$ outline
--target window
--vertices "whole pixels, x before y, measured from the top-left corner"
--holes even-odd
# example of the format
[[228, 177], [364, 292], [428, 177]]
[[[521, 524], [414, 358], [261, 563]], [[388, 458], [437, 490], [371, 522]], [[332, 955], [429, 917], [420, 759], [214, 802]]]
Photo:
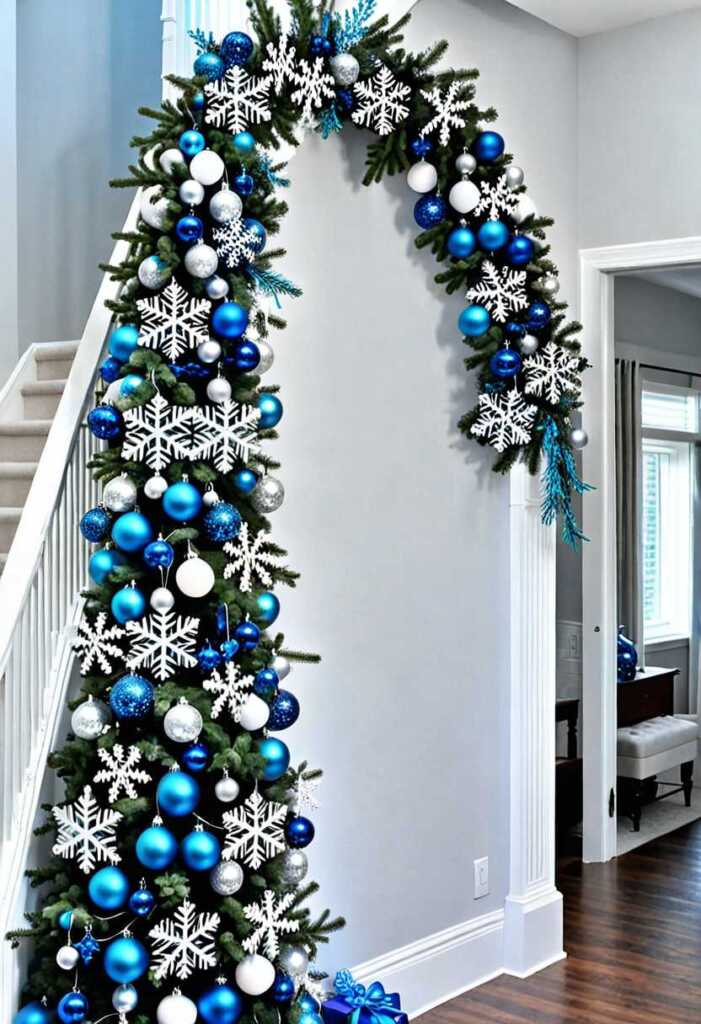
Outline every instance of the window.
[[690, 389], [659, 384], [649, 384], [642, 389], [642, 428], [690, 433], [696, 433], [699, 428], [699, 392]]

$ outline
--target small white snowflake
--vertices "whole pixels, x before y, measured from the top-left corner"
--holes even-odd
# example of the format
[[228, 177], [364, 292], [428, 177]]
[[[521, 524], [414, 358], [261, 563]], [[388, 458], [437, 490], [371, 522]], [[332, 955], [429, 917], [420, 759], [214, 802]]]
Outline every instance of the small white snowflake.
[[224, 473], [230, 472], [234, 467], [237, 460], [248, 462], [251, 454], [257, 450], [256, 433], [260, 412], [257, 408], [230, 399], [215, 405], [197, 409], [194, 421], [196, 436], [192, 458], [212, 458], [218, 471]]
[[232, 661], [227, 661], [224, 667], [224, 677], [218, 669], [213, 670], [211, 677], [203, 682], [204, 689], [217, 695], [211, 706], [211, 714], [212, 720], [218, 718], [222, 711], [227, 707], [235, 722], [239, 722], [242, 710], [247, 700], [254, 681], [254, 677], [242, 675], [237, 665]]
[[74, 649], [81, 659], [81, 672], [86, 675], [95, 663], [103, 673], [109, 674], [113, 671], [109, 657], [124, 661], [124, 653], [121, 647], [113, 642], [124, 636], [125, 631], [118, 625], [107, 626], [108, 617], [106, 612], [100, 611], [92, 624], [85, 616], [81, 621], [78, 627], [78, 635], [74, 642]]
[[272, 586], [274, 580], [267, 568], [281, 568], [281, 560], [278, 556], [265, 550], [265, 546], [268, 541], [267, 534], [261, 529], [252, 541], [250, 537], [248, 523], [244, 521], [236, 539], [225, 544], [222, 550], [233, 559], [225, 566], [223, 576], [227, 579], [239, 573], [239, 588], [243, 594], [251, 591], [254, 577], [258, 579], [263, 586], [268, 587]]
[[286, 805], [264, 799], [256, 789], [242, 805], [223, 814], [223, 824], [226, 831], [226, 844], [222, 853], [223, 859], [239, 858], [241, 854], [245, 864], [256, 870], [265, 862], [284, 850], [286, 846], [283, 829], [288, 810]]
[[411, 94], [410, 87], [398, 81], [386, 65], [382, 65], [372, 78], [355, 83], [354, 91], [361, 103], [351, 116], [354, 123], [372, 128], [380, 135], [390, 134], [396, 126], [405, 120], [409, 112], [409, 108], [405, 102]]
[[335, 85], [333, 77], [324, 70], [324, 58], [319, 56], [315, 58], [311, 66], [306, 59], [301, 59], [298, 66], [299, 70], [295, 72], [293, 81], [296, 87], [291, 96], [292, 101], [301, 108], [301, 115], [303, 119], [309, 121], [313, 116], [313, 111], [321, 107], [326, 99], [332, 99], [335, 95]]
[[81, 795], [74, 803], [51, 809], [58, 828], [57, 840], [52, 849], [53, 854], [67, 858], [76, 858], [79, 867], [85, 874], [89, 874], [98, 862], [104, 861], [114, 865], [122, 859], [115, 849], [115, 832], [117, 824], [122, 820], [122, 814], [113, 810], [100, 808], [92, 794], [91, 787], [86, 785]]
[[172, 280], [161, 293], [153, 297], [136, 301], [141, 317], [139, 330], [139, 346], [161, 350], [169, 361], [173, 361], [184, 351], [195, 348], [209, 338], [208, 323], [211, 304], [207, 299], [192, 298], [177, 281]]
[[465, 117], [460, 116], [461, 112], [467, 110], [470, 105], [469, 101], [457, 99], [457, 94], [463, 85], [459, 81], [452, 81], [444, 95], [437, 86], [429, 91], [422, 90], [422, 95], [433, 107], [436, 112], [434, 116], [420, 132], [421, 136], [429, 134], [439, 127], [439, 141], [441, 146], [446, 146], [449, 141], [451, 130], [464, 127], [466, 123]]
[[524, 361], [524, 371], [526, 376], [525, 393], [546, 398], [551, 404], [556, 405], [564, 393], [578, 395], [581, 389], [579, 359], [566, 349], [550, 340], [544, 347]]
[[305, 779], [300, 776], [294, 788], [292, 788], [289, 795], [290, 799], [290, 806], [297, 815], [304, 810], [313, 811], [319, 809], [320, 805], [316, 797], [316, 791], [319, 787], [319, 783], [312, 779]]
[[283, 91], [285, 83], [294, 79], [295, 71], [295, 55], [296, 51], [294, 46], [289, 46], [289, 40], [286, 33], [282, 33], [277, 40], [277, 45], [269, 41], [266, 48], [267, 56], [262, 64], [262, 71], [270, 75], [274, 91], [279, 94]]
[[98, 748], [98, 755], [104, 766], [95, 776], [95, 783], [110, 783], [108, 798], [111, 804], [120, 798], [120, 794], [123, 790], [126, 797], [136, 799], [138, 795], [135, 787], [135, 783], [145, 784], [151, 781], [151, 775], [135, 766], [140, 762], [142, 754], [138, 747], [131, 745], [125, 754], [124, 747], [120, 744], [115, 744], [111, 751], [104, 748]]
[[196, 969], [203, 971], [213, 967], [217, 961], [213, 939], [220, 922], [220, 916], [216, 913], [198, 913], [194, 904], [187, 899], [176, 909], [172, 918], [162, 921], [149, 931], [149, 936], [154, 939], [152, 965], [153, 975], [156, 980], [161, 980], [172, 974], [181, 979], [187, 979]]
[[507, 185], [506, 177], [502, 175], [495, 184], [491, 184], [487, 181], [480, 181], [481, 199], [473, 211], [474, 215], [487, 215], [488, 219], [498, 219], [501, 212], [511, 217], [518, 205], [520, 196]]
[[227, 69], [223, 78], [205, 85], [204, 90], [208, 98], [205, 120], [208, 124], [227, 129], [234, 134], [247, 130], [249, 126], [269, 121], [271, 117], [267, 95], [271, 84], [271, 76], [253, 77], [240, 65], [233, 65]]
[[192, 454], [192, 427], [196, 411], [193, 407], [179, 406], [170, 406], [164, 397], [158, 392], [149, 402], [124, 412], [125, 434], [121, 454], [125, 460], [144, 461], [152, 470], [161, 471], [173, 461], [190, 458]]
[[154, 675], [161, 681], [168, 679], [176, 666], [193, 667], [197, 662], [193, 654], [196, 644], [199, 618], [178, 616], [172, 611], [154, 612], [143, 619], [128, 621], [126, 628], [130, 641], [127, 664], [132, 670], [145, 665], [152, 669]]
[[238, 218], [227, 222], [213, 230], [212, 235], [217, 254], [226, 264], [229, 269], [235, 269], [244, 263], [254, 261], [258, 237], [254, 231], [246, 227], [242, 219]]
[[482, 280], [466, 291], [466, 296], [471, 302], [480, 303], [486, 307], [497, 322], [504, 323], [512, 313], [525, 309], [528, 304], [526, 292], [526, 271], [512, 270], [503, 266], [500, 271], [491, 261], [486, 259], [481, 263]]
[[486, 438], [489, 444], [501, 453], [508, 447], [516, 445], [525, 445], [531, 440], [533, 423], [537, 413], [537, 406], [525, 402], [520, 393], [514, 388], [504, 393], [480, 394], [478, 399], [479, 407], [479, 416], [470, 431], [474, 436]]
[[249, 904], [243, 908], [243, 913], [247, 920], [257, 927], [242, 943], [243, 948], [250, 954], [257, 953], [262, 946], [265, 955], [272, 960], [276, 958], [280, 950], [279, 936], [296, 932], [299, 928], [299, 921], [290, 919], [284, 916], [296, 899], [294, 891], [277, 898], [272, 890], [267, 889], [263, 892], [262, 899], [256, 903]]

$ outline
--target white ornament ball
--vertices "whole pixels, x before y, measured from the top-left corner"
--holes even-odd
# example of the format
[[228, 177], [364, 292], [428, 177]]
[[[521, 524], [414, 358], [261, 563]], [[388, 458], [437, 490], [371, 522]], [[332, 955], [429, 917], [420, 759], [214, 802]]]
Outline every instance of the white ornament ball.
[[271, 345], [265, 339], [259, 339], [256, 343], [260, 355], [260, 359], [255, 371], [259, 376], [266, 372], [272, 367], [274, 360], [274, 351]]
[[155, 255], [151, 255], [143, 260], [138, 267], [138, 279], [143, 286], [151, 290], [157, 290], [165, 284], [170, 275], [170, 270], [166, 263]]
[[533, 335], [527, 334], [521, 338], [519, 342], [519, 347], [522, 354], [527, 355], [533, 355], [538, 350], [539, 344], [539, 339]]
[[169, 611], [175, 605], [175, 598], [172, 592], [167, 587], [158, 587], [151, 593], [150, 602], [151, 607], [154, 611], [163, 613]]
[[225, 170], [225, 165], [221, 158], [213, 151], [208, 149], [204, 149], [193, 157], [190, 163], [190, 171], [191, 177], [201, 184], [207, 187], [213, 185], [222, 178]]
[[173, 147], [165, 150], [159, 157], [159, 162], [162, 169], [166, 174], [171, 174], [175, 166], [184, 165], [185, 161], [183, 154], [178, 148]]
[[448, 199], [451, 206], [460, 213], [464, 214], [471, 212], [480, 201], [480, 192], [473, 182], [465, 179], [453, 185], [450, 191]]
[[203, 503], [206, 507], [211, 507], [219, 502], [220, 499], [219, 496], [215, 490], [210, 488], [211, 489], [206, 490], [202, 497]]
[[200, 712], [183, 698], [177, 704], [169, 709], [164, 716], [163, 725], [165, 734], [171, 741], [181, 743], [191, 742], [197, 738], [202, 730], [203, 722]]
[[283, 948], [278, 958], [278, 964], [281, 970], [293, 977], [298, 977], [303, 976], [306, 972], [309, 964], [308, 957], [304, 949], [298, 946], [289, 946]]
[[545, 296], [549, 297], [553, 297], [557, 295], [560, 289], [559, 279], [553, 275], [546, 275], [540, 280], [539, 285], [540, 289]]
[[463, 175], [469, 175], [476, 169], [477, 163], [476, 159], [469, 153], [460, 153], [455, 162], [455, 167], [458, 172]]
[[182, 202], [189, 206], [197, 206], [204, 200], [205, 192], [203, 185], [193, 179], [188, 179], [181, 184], [179, 190], [179, 196]]
[[297, 849], [288, 849], [284, 855], [282, 865], [282, 875], [283, 879], [287, 884], [296, 885], [303, 880], [307, 873], [308, 869], [308, 860], [306, 855], [303, 850]]
[[261, 995], [271, 987], [275, 979], [275, 968], [269, 960], [258, 954], [253, 954], [245, 957], [239, 963], [236, 968], [235, 975], [236, 984], [243, 993], [252, 996]]
[[215, 784], [215, 794], [218, 800], [223, 803], [231, 803], [238, 797], [240, 790], [238, 782], [230, 776], [226, 775]]
[[213, 219], [219, 223], [226, 223], [240, 218], [242, 211], [242, 201], [238, 194], [224, 185], [220, 191], [211, 197], [209, 204], [209, 210]]
[[160, 1001], [156, 1010], [157, 1024], [195, 1024], [198, 1015], [197, 1006], [193, 1001], [176, 990], [172, 995], [166, 997]]
[[231, 385], [227, 379], [223, 377], [216, 377], [209, 381], [206, 389], [207, 397], [213, 402], [218, 404], [230, 400], [232, 392]]
[[232, 895], [240, 889], [243, 883], [244, 877], [244, 872], [237, 862], [231, 860], [229, 861], [222, 861], [213, 868], [210, 873], [209, 878], [212, 889], [219, 895], [228, 896]]
[[527, 194], [523, 194], [519, 198], [518, 204], [512, 214], [512, 217], [518, 225], [528, 218], [537, 215], [537, 209], [532, 199]]
[[435, 166], [424, 160], [420, 160], [410, 168], [407, 174], [407, 183], [411, 189], [419, 193], [426, 193], [435, 188], [438, 178], [438, 174]]
[[110, 480], [103, 489], [102, 504], [112, 512], [125, 512], [135, 508], [137, 497], [137, 487], [128, 475], [124, 474]]
[[115, 989], [112, 996], [112, 1005], [119, 1013], [128, 1013], [135, 1009], [138, 1004], [138, 993], [134, 985], [130, 983], [124, 983]]
[[75, 947], [68, 945], [61, 946], [56, 955], [56, 963], [60, 969], [68, 971], [74, 969], [80, 959], [79, 951]]
[[114, 405], [121, 397], [121, 388], [122, 380], [118, 379], [109, 384], [104, 393], [102, 399], [103, 403]]
[[220, 343], [211, 338], [206, 341], [200, 343], [197, 348], [197, 355], [201, 362], [209, 364], [215, 362], [221, 357], [222, 351]]
[[332, 57], [329, 62], [331, 73], [337, 85], [343, 87], [347, 87], [355, 83], [358, 78], [360, 70], [360, 65], [356, 58], [350, 53], [341, 53]]
[[161, 195], [161, 186], [155, 185], [144, 190], [140, 199], [140, 214], [145, 223], [154, 229], [165, 230], [169, 217], [169, 204], [167, 199]]
[[209, 298], [216, 301], [225, 298], [229, 293], [229, 284], [225, 279], [219, 276], [215, 275], [208, 280], [205, 285], [206, 292]]
[[147, 498], [154, 500], [159, 500], [163, 495], [168, 486], [167, 482], [162, 475], [157, 474], [147, 480], [144, 486], [144, 492]]
[[178, 568], [175, 576], [176, 584], [184, 595], [193, 598], [200, 598], [206, 596], [213, 588], [215, 581], [215, 575], [210, 565], [204, 560], [196, 556], [186, 559]]
[[587, 432], [581, 427], [579, 428], [574, 428], [570, 433], [570, 443], [573, 449], [578, 450], [582, 450], [588, 443], [589, 438]]
[[192, 246], [185, 252], [184, 263], [186, 269], [191, 276], [201, 279], [205, 279], [214, 274], [218, 266], [218, 257], [215, 249], [207, 245], [201, 241]]
[[284, 500], [284, 486], [280, 481], [269, 475], [265, 475], [259, 481], [251, 493], [251, 502], [255, 510], [261, 513], [265, 513], [274, 511], [280, 507]]
[[242, 728], [250, 732], [256, 731], [263, 728], [268, 720], [270, 711], [267, 703], [255, 694], [250, 694], [240, 713], [239, 724]]
[[289, 660], [285, 657], [281, 655], [276, 655], [273, 660], [271, 667], [277, 674], [279, 680], [281, 681], [288, 676], [291, 670], [291, 666]]
[[112, 718], [109, 707], [101, 701], [91, 697], [73, 711], [71, 719], [71, 728], [76, 737], [86, 740], [95, 740], [100, 737], [111, 722]]
[[522, 168], [515, 165], [510, 165], [505, 172], [505, 178], [507, 186], [512, 189], [520, 187], [524, 181], [524, 172]]
[[156, 156], [156, 147], [154, 146], [147, 151], [144, 156], [144, 162], [147, 168], [151, 170], [155, 170], [156, 168], [155, 162]]

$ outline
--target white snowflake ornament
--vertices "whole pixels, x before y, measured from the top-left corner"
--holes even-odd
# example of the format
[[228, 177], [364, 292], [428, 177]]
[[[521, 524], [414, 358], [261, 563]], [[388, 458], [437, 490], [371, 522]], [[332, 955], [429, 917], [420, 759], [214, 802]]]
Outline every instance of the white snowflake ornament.
[[321, 107], [326, 99], [333, 99], [335, 95], [335, 83], [333, 77], [324, 70], [324, 57], [318, 56], [311, 64], [305, 59], [299, 60], [298, 69], [294, 74], [293, 83], [296, 87], [291, 96], [292, 101], [301, 109], [302, 120], [309, 121], [313, 120], [313, 111]]
[[110, 784], [108, 798], [111, 804], [119, 799], [123, 790], [125, 797], [136, 799], [138, 794], [134, 784], [138, 783], [145, 784], [151, 781], [151, 776], [146, 772], [136, 767], [143, 756], [137, 746], [130, 746], [126, 752], [121, 744], [115, 744], [111, 751], [99, 747], [97, 753], [104, 767], [95, 775], [94, 782], [99, 783]]
[[351, 116], [355, 124], [372, 128], [380, 135], [390, 134], [396, 126], [405, 120], [409, 112], [409, 107], [405, 102], [411, 94], [410, 87], [398, 81], [386, 65], [382, 65], [372, 78], [354, 83], [355, 96], [361, 101], [358, 107]]
[[227, 661], [223, 669], [223, 674], [218, 669], [214, 669], [210, 678], [203, 682], [203, 688], [207, 691], [217, 695], [212, 704], [210, 713], [212, 719], [218, 718], [222, 711], [227, 709], [236, 723], [240, 721], [242, 709], [246, 703], [254, 681], [254, 677], [243, 675], [237, 665], [232, 661]]
[[489, 310], [494, 320], [502, 324], [515, 312], [525, 309], [528, 304], [526, 289], [526, 271], [513, 270], [508, 267], [497, 268], [490, 260], [484, 259], [481, 265], [482, 279], [467, 291], [466, 296], [471, 302], [482, 304]]
[[223, 859], [242, 859], [246, 865], [256, 870], [266, 861], [283, 852], [286, 846], [283, 827], [287, 814], [287, 805], [264, 799], [256, 789], [242, 805], [224, 813], [222, 821], [226, 832], [226, 841], [222, 854]]
[[319, 787], [319, 783], [313, 779], [305, 779], [300, 776], [289, 794], [290, 802], [290, 807], [294, 810], [295, 814], [300, 814], [305, 810], [314, 811], [319, 809], [320, 805], [316, 797], [316, 792]]
[[462, 112], [468, 109], [470, 105], [469, 101], [457, 99], [457, 94], [461, 87], [461, 83], [453, 80], [444, 94], [437, 86], [429, 91], [422, 90], [422, 95], [435, 110], [434, 116], [424, 127], [420, 133], [422, 137], [437, 129], [439, 130], [439, 141], [441, 146], [446, 146], [449, 142], [451, 130], [462, 128], [467, 124], [465, 118], [461, 116]]
[[486, 215], [488, 219], [498, 219], [501, 213], [512, 217], [521, 197], [508, 187], [506, 176], [502, 175], [495, 184], [491, 184], [487, 181], [481, 181], [479, 185], [481, 195], [478, 203], [473, 212], [476, 215]]
[[205, 121], [217, 127], [225, 128], [234, 134], [247, 130], [249, 126], [269, 121], [271, 117], [268, 100], [268, 94], [271, 84], [271, 76], [252, 77], [241, 65], [233, 65], [227, 69], [223, 78], [206, 84], [204, 90], [208, 99]]
[[136, 301], [142, 319], [139, 329], [139, 345], [161, 351], [169, 361], [175, 360], [184, 351], [195, 348], [209, 338], [208, 326], [211, 303], [206, 299], [192, 298], [177, 281], [171, 280], [165, 289], [154, 297]]
[[157, 679], [164, 681], [171, 676], [175, 667], [193, 667], [197, 662], [194, 654], [199, 624], [199, 618], [176, 615], [173, 611], [154, 612], [143, 619], [129, 621], [125, 627], [130, 641], [126, 664], [132, 670], [145, 666], [149, 667]]
[[243, 908], [243, 913], [247, 920], [256, 926], [253, 932], [241, 944], [249, 954], [256, 953], [262, 948], [265, 955], [273, 961], [280, 951], [279, 936], [296, 932], [299, 928], [299, 921], [290, 919], [284, 916], [296, 899], [296, 893], [288, 893], [278, 898], [272, 890], [265, 890], [260, 901], [256, 903], [249, 904]]
[[196, 434], [192, 457], [204, 459], [212, 459], [218, 471], [224, 473], [230, 472], [238, 460], [247, 462], [253, 452], [257, 451], [256, 432], [261, 412], [256, 408], [230, 399], [212, 406], [197, 409], [194, 422]]
[[172, 462], [190, 458], [192, 454], [193, 438], [193, 424], [196, 410], [192, 407], [170, 405], [158, 392], [148, 403], [124, 411], [125, 434], [121, 454], [124, 459], [144, 462], [152, 469], [159, 472]]
[[531, 440], [533, 423], [537, 413], [537, 407], [525, 401], [518, 390], [513, 388], [504, 393], [480, 394], [478, 399], [479, 409], [479, 416], [470, 431], [474, 436], [486, 438], [489, 444], [501, 453], [507, 448], [514, 445], [525, 445]]
[[257, 249], [258, 237], [255, 232], [245, 226], [244, 221], [239, 218], [230, 221], [213, 230], [212, 235], [218, 257], [223, 260], [229, 269], [235, 269], [244, 263], [254, 261]]
[[553, 405], [557, 405], [563, 394], [578, 395], [581, 389], [579, 359], [566, 349], [550, 340], [546, 345], [533, 355], [524, 360], [523, 368], [526, 377], [525, 392], [545, 399]]
[[281, 558], [265, 550], [267, 535], [264, 530], [259, 531], [253, 540], [250, 536], [248, 523], [244, 521], [235, 540], [225, 543], [223, 550], [231, 559], [224, 568], [223, 577], [227, 579], [235, 575], [239, 575], [239, 588], [243, 594], [251, 591], [254, 577], [265, 587], [273, 586], [273, 578], [268, 569], [281, 567]]
[[108, 617], [106, 612], [100, 611], [92, 624], [87, 617], [83, 617], [78, 627], [78, 635], [73, 645], [75, 651], [81, 659], [81, 674], [87, 674], [95, 664], [104, 674], [109, 674], [113, 671], [110, 657], [124, 661], [124, 652], [120, 646], [114, 642], [122, 638], [126, 632], [118, 625], [107, 626]]
[[268, 42], [266, 49], [267, 55], [262, 64], [262, 70], [270, 76], [275, 93], [280, 94], [284, 89], [285, 83], [294, 81], [295, 73], [295, 58], [296, 50], [294, 45], [290, 46], [288, 37], [286, 33], [282, 33], [276, 43]]
[[116, 826], [122, 819], [123, 815], [113, 810], [100, 808], [92, 794], [90, 786], [86, 785], [82, 793], [74, 803], [51, 809], [58, 828], [57, 840], [52, 849], [53, 854], [69, 859], [75, 858], [80, 869], [86, 874], [91, 873], [98, 862], [105, 862], [115, 864], [122, 860], [115, 848], [116, 839], [115, 834]]
[[172, 918], [162, 921], [149, 931], [149, 937], [154, 938], [151, 967], [155, 980], [161, 980], [172, 974], [183, 981], [196, 970], [204, 971], [216, 965], [217, 959], [213, 940], [220, 921], [219, 913], [198, 913], [194, 904], [187, 899], [175, 911]]

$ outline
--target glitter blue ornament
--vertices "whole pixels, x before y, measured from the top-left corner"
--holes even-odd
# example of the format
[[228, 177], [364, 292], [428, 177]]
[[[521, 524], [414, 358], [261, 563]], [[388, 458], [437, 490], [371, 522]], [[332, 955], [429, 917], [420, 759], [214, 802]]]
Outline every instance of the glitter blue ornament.
[[274, 737], [268, 737], [258, 741], [255, 751], [264, 759], [263, 780], [269, 782], [276, 781], [288, 770], [290, 758], [290, 751], [285, 743]]
[[477, 304], [472, 304], [462, 311], [458, 320], [458, 328], [462, 334], [468, 337], [479, 337], [486, 333], [489, 329], [491, 324], [491, 318], [489, 312], [484, 306]]
[[103, 381], [108, 384], [113, 382], [118, 378], [121, 371], [122, 362], [113, 356], [110, 356], [105, 359], [100, 368], [100, 375]]
[[515, 376], [521, 369], [522, 361], [518, 352], [509, 348], [504, 348], [497, 351], [490, 359], [489, 365], [492, 373], [497, 377], [503, 379]]
[[71, 927], [73, 919], [73, 912], [70, 910], [66, 910], [61, 913], [57, 919], [57, 923], [59, 927], [67, 931]]
[[210, 760], [210, 751], [206, 744], [199, 742], [194, 742], [185, 748], [180, 757], [181, 763], [188, 771], [195, 773], [200, 773], [206, 769]]
[[234, 631], [234, 636], [241, 648], [245, 652], [249, 652], [255, 649], [260, 638], [260, 629], [253, 622], [247, 621], [243, 621], [237, 625]]
[[277, 597], [273, 593], [265, 591], [259, 594], [256, 599], [257, 607], [257, 618], [266, 626], [271, 625], [278, 617], [280, 610], [280, 603]]
[[113, 330], [110, 336], [108, 344], [108, 349], [110, 355], [123, 363], [128, 361], [131, 355], [138, 346], [139, 332], [137, 327], [132, 324], [124, 324]]
[[414, 155], [420, 158], [426, 157], [433, 149], [433, 144], [428, 138], [419, 137], [412, 140], [410, 144], [410, 147]]
[[150, 870], [161, 870], [171, 864], [177, 853], [177, 841], [167, 828], [161, 825], [153, 825], [140, 834], [135, 845], [136, 856], [142, 865]]
[[205, 95], [203, 91], [199, 90], [192, 95], [190, 102], [190, 106], [192, 110], [197, 111], [204, 109], [205, 103]]
[[271, 994], [274, 1002], [283, 1005], [290, 1003], [295, 994], [295, 982], [290, 976], [278, 971], [276, 975], [274, 983], [271, 990]]
[[111, 533], [112, 541], [123, 551], [133, 553], [142, 550], [153, 538], [153, 530], [149, 521], [142, 513], [135, 511], [129, 511], [118, 517], [114, 522]]
[[314, 838], [315, 830], [313, 823], [307, 818], [302, 816], [295, 816], [287, 822], [285, 829], [285, 834], [288, 845], [293, 848], [303, 848], [309, 845]]
[[254, 679], [253, 689], [256, 694], [261, 697], [268, 700], [276, 695], [279, 682], [279, 678], [276, 672], [272, 668], [268, 667], [258, 671]]
[[12, 1024], [51, 1024], [55, 1019], [54, 1013], [37, 1001], [33, 1001], [22, 1007], [14, 1017]]
[[120, 398], [129, 398], [133, 396], [138, 389], [144, 382], [144, 378], [136, 374], [127, 374], [122, 380], [120, 384]]
[[475, 236], [471, 229], [465, 225], [459, 225], [452, 230], [447, 240], [447, 249], [451, 256], [460, 259], [464, 259], [468, 257], [475, 251], [476, 245], [476, 241]]
[[187, 158], [191, 158], [201, 151], [205, 148], [206, 142], [204, 135], [200, 132], [194, 129], [188, 129], [181, 134], [179, 138], [178, 145], [181, 151]]
[[160, 537], [158, 539], [147, 544], [143, 551], [143, 558], [146, 565], [151, 569], [158, 568], [168, 568], [173, 563], [174, 557], [174, 549], [170, 543]]
[[220, 54], [226, 66], [246, 64], [253, 52], [254, 45], [251, 37], [245, 33], [238, 31], [234, 31], [227, 34], [222, 41], [220, 47]]
[[194, 215], [185, 215], [177, 221], [175, 230], [178, 237], [181, 241], [192, 243], [198, 240], [202, 237], [204, 228], [202, 220], [198, 217]]
[[186, 866], [192, 871], [203, 871], [210, 870], [219, 862], [221, 854], [221, 845], [218, 839], [208, 831], [195, 829], [184, 837], [180, 846], [181, 856]]
[[246, 155], [250, 154], [256, 146], [256, 140], [250, 131], [241, 131], [233, 136], [233, 144], [239, 154]]
[[197, 663], [202, 672], [207, 673], [218, 667], [222, 660], [222, 654], [214, 648], [208, 639], [206, 644], [196, 652]]
[[498, 133], [494, 131], [484, 131], [479, 134], [474, 141], [472, 147], [472, 153], [478, 161], [490, 163], [496, 160], [503, 154], [505, 147], [505, 143], [503, 137]]
[[233, 187], [239, 196], [245, 198], [251, 195], [255, 186], [254, 178], [245, 172], [243, 172], [233, 178]]
[[236, 639], [232, 638], [224, 641], [220, 644], [220, 651], [225, 661], [229, 661], [233, 659], [238, 652], [240, 645]]
[[160, 811], [172, 817], [183, 817], [192, 813], [199, 803], [200, 795], [200, 787], [196, 780], [184, 771], [174, 770], [166, 773], [159, 782], [157, 789], [157, 803]]
[[525, 313], [526, 321], [526, 326], [529, 331], [536, 331], [542, 329], [547, 326], [551, 318], [551, 311], [549, 306], [545, 303], [541, 301], [534, 301], [528, 308]]
[[95, 437], [105, 440], [113, 440], [121, 436], [123, 428], [123, 422], [121, 414], [117, 409], [110, 405], [99, 405], [90, 411], [87, 418], [88, 427]]
[[152, 711], [154, 704], [154, 688], [148, 680], [138, 674], [128, 674], [121, 677], [114, 685], [111, 690], [109, 699], [111, 708], [116, 718], [120, 720], [137, 720], [143, 718]]
[[103, 966], [105, 973], [114, 981], [120, 984], [132, 982], [140, 977], [146, 972], [149, 962], [149, 956], [147, 950], [136, 938], [122, 936], [109, 943], [104, 953]]
[[241, 516], [237, 509], [229, 503], [221, 501], [210, 507], [203, 519], [203, 523], [206, 535], [212, 542], [222, 544], [233, 539], [238, 535], [241, 525]]
[[262, 253], [267, 240], [267, 235], [263, 224], [255, 218], [244, 218], [243, 225], [249, 234], [251, 247], [256, 254]]
[[300, 713], [300, 706], [296, 696], [289, 691], [280, 689], [270, 708], [270, 713], [266, 728], [271, 731], [281, 731], [290, 727], [297, 721]]
[[79, 942], [75, 943], [75, 947], [78, 951], [81, 958], [84, 964], [89, 965], [92, 961], [95, 955], [100, 952], [100, 945], [92, 936], [88, 930]]
[[447, 204], [443, 198], [436, 195], [428, 194], [420, 197], [415, 204], [414, 209], [414, 218], [416, 222], [422, 229], [427, 230], [436, 226], [444, 220], [447, 214], [448, 210]]
[[198, 56], [194, 62], [193, 67], [194, 74], [205, 78], [209, 81], [214, 81], [221, 78], [224, 72], [224, 62], [217, 54], [210, 51], [206, 51]]
[[165, 513], [176, 522], [184, 523], [194, 519], [200, 512], [202, 508], [202, 497], [198, 489], [187, 481], [183, 480], [169, 486], [163, 495], [162, 502]]
[[88, 883], [88, 892], [91, 900], [98, 907], [104, 910], [116, 910], [120, 908], [126, 903], [129, 893], [130, 886], [128, 878], [120, 868], [109, 866], [99, 870], [92, 875]]
[[146, 608], [146, 600], [142, 592], [134, 586], [127, 585], [116, 592], [111, 599], [110, 608], [113, 616], [121, 625], [140, 618], [144, 615]]
[[92, 543], [97, 543], [103, 540], [106, 536], [110, 527], [111, 519], [106, 510], [100, 507], [96, 507], [87, 511], [81, 518], [79, 526], [81, 533], [85, 539]]
[[499, 220], [488, 220], [479, 227], [477, 236], [480, 247], [487, 252], [493, 252], [502, 248], [508, 242], [510, 235], [509, 229], [505, 223]]
[[212, 329], [221, 337], [227, 339], [236, 339], [243, 335], [248, 325], [248, 314], [245, 308], [235, 302], [230, 301], [221, 303], [214, 311], [212, 318]]
[[258, 365], [260, 361], [260, 351], [255, 343], [244, 338], [237, 343], [233, 350], [233, 361], [236, 368], [242, 372], [252, 372]]
[[264, 393], [259, 396], [258, 403], [258, 408], [260, 412], [260, 416], [258, 424], [261, 429], [267, 429], [275, 427], [279, 422], [283, 414], [283, 407], [281, 402], [275, 394]]
[[64, 1024], [79, 1024], [86, 1019], [89, 1008], [89, 1004], [86, 997], [82, 992], [70, 991], [63, 996], [60, 1000], [57, 1007], [57, 1013], [60, 1021]]
[[506, 261], [510, 266], [517, 267], [525, 266], [532, 260], [534, 253], [534, 243], [529, 237], [522, 235], [515, 235], [509, 243], [504, 254]]
[[151, 912], [155, 905], [155, 898], [152, 892], [145, 888], [139, 888], [130, 895], [129, 902], [129, 907], [130, 911], [140, 917], [145, 917]]
[[232, 987], [226, 983], [222, 984], [218, 983], [203, 993], [197, 1000], [198, 1019], [200, 1018], [207, 1024], [236, 1024], [243, 1011], [243, 1001], [239, 993]]
[[233, 485], [240, 493], [246, 495], [251, 493], [255, 487], [258, 481], [257, 475], [249, 469], [245, 468], [235, 473], [233, 479]]

